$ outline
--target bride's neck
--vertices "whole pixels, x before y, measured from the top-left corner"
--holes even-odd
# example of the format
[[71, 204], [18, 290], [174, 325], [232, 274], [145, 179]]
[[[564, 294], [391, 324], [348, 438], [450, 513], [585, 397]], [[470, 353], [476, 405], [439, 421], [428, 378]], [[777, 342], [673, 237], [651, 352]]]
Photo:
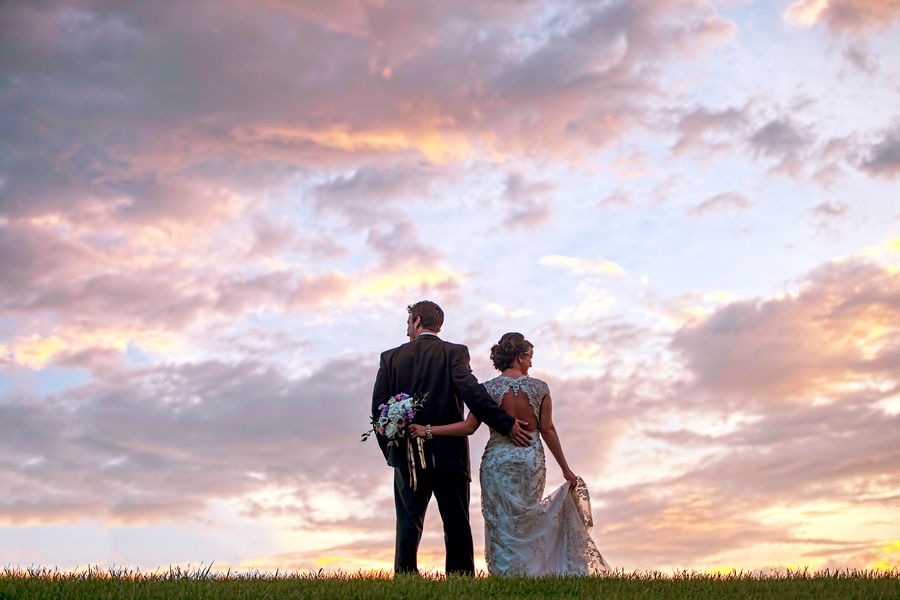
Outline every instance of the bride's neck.
[[524, 372], [517, 368], [509, 368], [501, 372], [502, 375], [515, 379], [519, 378], [526, 375]]

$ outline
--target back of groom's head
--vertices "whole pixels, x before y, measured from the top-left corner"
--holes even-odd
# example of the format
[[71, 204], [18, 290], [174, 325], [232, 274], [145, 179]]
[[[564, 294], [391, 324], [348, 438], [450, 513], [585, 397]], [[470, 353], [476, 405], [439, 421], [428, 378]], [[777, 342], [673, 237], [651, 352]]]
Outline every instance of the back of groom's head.
[[444, 319], [444, 315], [442, 310], [439, 305], [431, 301], [424, 300], [408, 306], [407, 309], [411, 319], [414, 320], [418, 316], [421, 320], [421, 326], [425, 329], [436, 332], [440, 332]]

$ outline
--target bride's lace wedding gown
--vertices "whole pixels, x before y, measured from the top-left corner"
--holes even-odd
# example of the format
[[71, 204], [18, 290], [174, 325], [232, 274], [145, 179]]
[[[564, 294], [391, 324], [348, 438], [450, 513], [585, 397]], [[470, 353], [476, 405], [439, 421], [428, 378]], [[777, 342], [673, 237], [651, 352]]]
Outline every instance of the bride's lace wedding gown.
[[[532, 443], [527, 447], [516, 447], [508, 437], [491, 430], [480, 468], [482, 508], [485, 523], [486, 561], [490, 575], [526, 575], [569, 574], [594, 575], [608, 572], [610, 568], [598, 550], [590, 535], [592, 519], [588, 490], [579, 477], [574, 493], [570, 493], [570, 484], [566, 482], [547, 497], [542, 498], [546, 478], [545, 455], [538, 430], [531, 433]], [[499, 404], [509, 390], [516, 394], [526, 394], [540, 424], [541, 403], [550, 390], [544, 381], [526, 376], [515, 379], [501, 375], [484, 384], [493, 399]]]

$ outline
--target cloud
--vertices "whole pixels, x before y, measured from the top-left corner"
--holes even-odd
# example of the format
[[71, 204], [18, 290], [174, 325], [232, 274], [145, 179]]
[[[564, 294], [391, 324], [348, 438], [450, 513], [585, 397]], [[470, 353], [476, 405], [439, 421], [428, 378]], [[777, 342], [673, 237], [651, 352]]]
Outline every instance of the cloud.
[[877, 56], [873, 54], [865, 44], [859, 43], [852, 43], [847, 45], [842, 54], [845, 62], [857, 71], [868, 74], [874, 74], [878, 68], [878, 61]]
[[102, 265], [105, 261], [105, 256], [90, 245], [79, 241], [66, 239], [44, 228], [26, 224], [20, 226], [0, 225], [0, 290], [7, 303], [24, 289], [29, 291], [38, 286], [48, 286], [69, 272], [88, 268], [92, 265]]
[[823, 23], [831, 32], [840, 34], [882, 29], [892, 26], [900, 17], [900, 5], [891, 0], [884, 1], [876, 0], [799, 0], [794, 2], [785, 9], [784, 17], [787, 22], [802, 27], [811, 27]]
[[757, 156], [764, 156], [779, 159], [778, 168], [788, 173], [796, 176], [802, 165], [802, 156], [811, 146], [813, 139], [810, 133], [789, 118], [777, 118], [770, 121], [755, 131], [749, 138], [749, 145]]
[[739, 108], [732, 107], [720, 110], [715, 110], [703, 107], [696, 108], [680, 116], [676, 125], [679, 137], [672, 149], [672, 153], [679, 154], [691, 149], [702, 147], [713, 149], [728, 147], [731, 136], [745, 129], [749, 116], [747, 112], [749, 107]]
[[338, 243], [333, 237], [326, 235], [305, 235], [298, 231], [299, 227], [278, 223], [261, 213], [254, 215], [250, 219], [253, 240], [247, 252], [247, 257], [251, 259], [275, 259], [286, 254], [296, 254], [325, 259], [342, 257], [348, 251]]
[[745, 149], [758, 161], [772, 164], [772, 172], [786, 175], [797, 180], [810, 180], [826, 188], [834, 185], [844, 177], [846, 167], [857, 167], [861, 139], [856, 132], [829, 136], [817, 132], [823, 129], [822, 124], [810, 120], [816, 101], [800, 97], [793, 106], [786, 108], [772, 105], [767, 99], [751, 98], [739, 105], [722, 108], [714, 108], [698, 105], [691, 108], [676, 108], [659, 111], [657, 128], [662, 132], [676, 134], [676, 140], [670, 149], [673, 155], [689, 155], [707, 160], [714, 155], [721, 155]]
[[[619, 567], [745, 565], [754, 548], [777, 543], [814, 559], [824, 549], [847, 560], [878, 544], [875, 539], [810, 536], [805, 530], [819, 521], [797, 509], [824, 497], [839, 506], [864, 503], [894, 511], [900, 479], [894, 440], [898, 414], [888, 415], [878, 403], [898, 390], [884, 387], [897, 371], [899, 352], [893, 347], [897, 277], [881, 267], [859, 259], [827, 264], [810, 274], [797, 294], [760, 302], [730, 300], [675, 334], [671, 344], [685, 356], [693, 381], [673, 377], [659, 348], [669, 336], [612, 316], [566, 327], [570, 320], [553, 321], [534, 331], [539, 355], [592, 342], [605, 349], [604, 367], [580, 378], [569, 373], [535, 372], [550, 383], [555, 405], [554, 417], [572, 467], [589, 480], [594, 504], [595, 536], [603, 553]], [[307, 375], [289, 376], [261, 358], [231, 362], [201, 361], [134, 368], [109, 363], [93, 382], [41, 398], [18, 394], [0, 403], [0, 479], [8, 493], [0, 507], [0, 518], [15, 524], [73, 521], [88, 515], [110, 522], [142, 523], [199, 516], [215, 501], [229, 501], [247, 516], [302, 533], [318, 531], [344, 542], [316, 543], [314, 549], [246, 560], [244, 565], [308, 567], [389, 564], [393, 526], [389, 514], [388, 474], [374, 446], [358, 445], [360, 407], [371, 390], [372, 373], [358, 365], [375, 363], [362, 355], [332, 359]], [[756, 402], [739, 405], [750, 413], [725, 428], [705, 428], [710, 416], [731, 413], [738, 405], [730, 396], [758, 393]], [[423, 560], [440, 564], [441, 541], [436, 523], [428, 525]], [[753, 373], [726, 379], [710, 376], [710, 355], [729, 372], [742, 368]], [[341, 515], [327, 506], [322, 486], [345, 498]], [[83, 355], [64, 359], [85, 365], [95, 359]], [[551, 463], [549, 485], [553, 487], [557, 473]], [[371, 510], [346, 509], [364, 502]], [[636, 351], [642, 360], [630, 363], [629, 354]], [[473, 503], [475, 532], [481, 526]], [[781, 400], [780, 390], [795, 390]]]
[[443, 255], [425, 244], [421, 241], [415, 225], [411, 222], [399, 217], [396, 223], [383, 227], [371, 228], [368, 233], [367, 242], [373, 250], [382, 256], [383, 264], [388, 265], [409, 264], [420, 265], [424, 267], [439, 264], [443, 261]]
[[890, 178], [900, 173], [900, 127], [884, 133], [884, 138], [870, 149], [866, 158], [862, 162], [859, 168], [873, 175]]
[[[327, 363], [307, 377], [289, 378], [263, 362], [249, 361], [232, 364], [209, 362], [116, 371], [113, 376], [43, 399], [23, 396], [8, 398], [0, 405], [3, 454], [0, 475], [7, 493], [0, 505], [0, 519], [13, 523], [55, 522], [92, 516], [115, 522], [144, 522], [198, 515], [211, 499], [237, 498], [265, 486], [285, 486], [303, 498], [310, 483], [330, 482], [335, 490], [348, 486], [349, 494], [365, 494], [380, 478], [378, 449], [355, 444], [366, 423], [362, 417], [374, 375], [351, 378], [344, 377], [354, 358]], [[358, 476], [349, 484], [345, 471], [352, 465]], [[371, 464], [371, 477], [356, 470], [360, 464]]]
[[[771, 411], [725, 435], [715, 436], [686, 435], [682, 436], [658, 435], [678, 446], [702, 445], [726, 449], [725, 453], [679, 477], [682, 483], [728, 488], [728, 493], [739, 493], [747, 501], [764, 499], [770, 503], [785, 501], [799, 503], [817, 500], [827, 487], [829, 500], [851, 502], [855, 499], [881, 499], [891, 503], [896, 501], [890, 490], [900, 483], [900, 471], [889, 464], [896, 452], [891, 446], [889, 433], [896, 425], [897, 415], [888, 417], [873, 405], [873, 396], [847, 394], [837, 403], [783, 407], [779, 412]], [[856, 446], [851, 452], [841, 440], [853, 439]], [[872, 480], [873, 476], [880, 478], [876, 485]]]
[[308, 259], [341, 258], [343, 251], [329, 236], [311, 234], [257, 215], [249, 220], [249, 225], [191, 235], [150, 230], [132, 240], [112, 229], [102, 237], [91, 227], [83, 228], [63, 219], [15, 220], [0, 225], [0, 292], [0, 308], [15, 319], [2, 344], [4, 359], [39, 369], [54, 356], [75, 354], [95, 348], [115, 349], [124, 352], [130, 347], [157, 354], [183, 350], [197, 328], [209, 327], [219, 319], [243, 315], [336, 313], [360, 302], [377, 303], [409, 292], [445, 291], [449, 303], [464, 276], [448, 267], [441, 254], [422, 242], [413, 223], [401, 218], [387, 227], [370, 223], [367, 240], [381, 261], [368, 261], [349, 272], [323, 264], [320, 269], [296, 268]]
[[372, 166], [361, 167], [351, 174], [339, 175], [324, 183], [317, 185], [314, 189], [315, 200], [317, 210], [323, 213], [333, 212], [345, 217], [353, 226], [360, 226], [372, 223], [373, 219], [379, 220], [384, 211], [385, 206], [402, 202], [425, 201], [436, 179], [440, 176], [439, 172], [425, 165], [413, 164], [390, 167]]
[[104, 210], [110, 218], [138, 223], [197, 222], [220, 218], [230, 195], [270, 190], [306, 177], [314, 170], [332, 169], [336, 176], [329, 184], [315, 183], [320, 193], [391, 187], [391, 177], [372, 172], [373, 158], [437, 165], [466, 159], [484, 150], [532, 155], [534, 148], [571, 155], [585, 145], [606, 145], [638, 125], [649, 94], [659, 86], [646, 67], [690, 56], [731, 35], [735, 26], [717, 14], [709, 2], [696, 1], [540, 8], [538, 3], [489, 2], [478, 6], [419, 7], [411, 4], [343, 2], [339, 11], [279, 2], [233, 2], [210, 23], [205, 3], [162, 7], [133, 2], [113, 6], [99, 2], [19, 6], [3, 12], [3, 28], [17, 52], [6, 64], [11, 84], [3, 98], [2, 125], [10, 143], [0, 159], [0, 175], [5, 179], [2, 212], [19, 216]]
[[830, 239], [839, 239], [841, 234], [839, 228], [847, 219], [850, 213], [850, 207], [846, 203], [833, 201], [828, 201], [820, 203], [809, 209], [809, 213], [814, 219], [813, 226], [815, 227], [816, 233]]
[[[761, 544], [784, 544], [786, 562], [831, 557], [834, 563], [873, 566], [878, 559], [869, 550], [879, 545], [879, 528], [874, 525], [840, 539], [811, 534], [835, 511], [856, 511], [860, 519], [870, 521], [897, 508], [900, 473], [894, 433], [898, 416], [884, 403], [899, 392], [897, 333], [900, 284], [896, 271], [857, 256], [822, 265], [800, 280], [797, 291], [767, 300], [731, 300], [685, 325], [671, 337], [670, 344], [685, 360], [687, 379], [661, 380], [653, 393], [636, 385], [625, 388], [642, 398], [632, 444], [619, 443], [612, 451], [620, 470], [640, 459], [666, 464], [670, 475], [604, 490], [596, 501], [602, 508], [594, 519], [603, 524], [596, 536], [609, 556], [630, 564], [652, 555], [652, 564], [682, 564], [687, 555], [694, 565], [747, 564], [745, 557]], [[664, 537], [665, 544], [643, 542]], [[646, 398], [667, 398], [654, 404]]]
[[846, 386], [864, 386], [873, 380], [892, 380], [891, 370], [897, 368], [898, 352], [892, 341], [900, 321], [900, 280], [895, 272], [861, 259], [826, 264], [810, 274], [799, 291], [786, 297], [760, 301], [738, 301], [720, 308], [707, 319], [683, 328], [672, 339], [672, 347], [683, 354], [698, 388], [720, 395], [722, 402], [760, 404], [800, 402], [808, 403], [823, 395], [827, 397]]
[[[672, 451], [685, 453], [705, 451], [707, 458], [682, 473], [657, 484], [671, 503], [682, 504], [681, 493], [698, 500], [711, 511], [696, 523], [700, 529], [725, 517], [740, 517], [749, 529], [754, 521], [764, 530], [780, 524], [781, 533], [769, 530], [767, 543], [791, 544], [790, 559], [797, 562], [799, 554], [808, 557], [821, 556], [830, 545], [830, 556], [849, 560], [863, 547], [872, 547], [877, 541], [879, 527], [869, 527], [843, 539], [816, 539], [817, 523], [823, 521], [836, 510], [855, 511], [869, 521], [898, 507], [897, 489], [900, 485], [900, 472], [896, 467], [896, 450], [891, 439], [897, 416], [887, 417], [874, 406], [872, 394], [845, 394], [830, 404], [784, 406], [766, 411], [725, 434], [716, 436], [690, 434], [682, 430], [667, 434], [649, 434], [671, 443]], [[745, 542], [736, 540], [734, 548], [711, 549], [707, 556], [727, 552], [739, 557]], [[871, 561], [856, 561], [854, 565], [871, 567]], [[659, 517], [647, 515], [648, 527]], [[671, 538], [680, 541], [684, 534], [680, 532]], [[711, 401], [710, 410], [722, 410]], [[680, 523], [689, 529], [691, 523]]]
[[[220, 362], [210, 361], [134, 369], [120, 368], [87, 385], [45, 398], [16, 397], [2, 403], [0, 478], [7, 492], [0, 504], [0, 520], [17, 525], [76, 521], [89, 516], [107, 523], [142, 523], [200, 518], [214, 501], [228, 501], [252, 519], [274, 520], [299, 531], [317, 531], [371, 542], [372, 552], [390, 555], [393, 525], [389, 493], [373, 504], [373, 498], [389, 487], [390, 475], [375, 445], [356, 442], [366, 422], [361, 416], [375, 372], [359, 372], [359, 363], [376, 364], [365, 357], [353, 356], [329, 362], [305, 377], [288, 377], [263, 361]], [[583, 413], [600, 411], [603, 392], [592, 382], [558, 385], [557, 422], [573, 449], [604, 433], [602, 446], [608, 449], [619, 434], [620, 421], [586, 422]], [[367, 506], [365, 511], [337, 514], [322, 503], [323, 487], [340, 497], [343, 508], [355, 502]], [[591, 457], [577, 453], [569, 459], [578, 470], [597, 467], [601, 447], [595, 444]], [[440, 539], [432, 525], [424, 545], [439, 554]], [[317, 560], [331, 554], [316, 549]]]
[[606, 196], [598, 202], [598, 206], [605, 208], [608, 207], [624, 207], [631, 204], [632, 200], [629, 194], [621, 190], [618, 190]]
[[[430, 200], [440, 184], [458, 177], [460, 164], [473, 158], [497, 162], [504, 154], [578, 156], [585, 146], [603, 146], [640, 126], [649, 94], [659, 94], [658, 71], [648, 67], [692, 57], [731, 35], [735, 27], [705, 1], [539, 8], [539, 3], [428, 6], [344, 2], [336, 9], [280, 2], [233, 2], [210, 22], [204, 3], [161, 8], [139, 3], [49, 3], [15, 7], [3, 12], [3, 27], [16, 51], [6, 64], [11, 84], [1, 100], [0, 125], [10, 142], [0, 154], [0, 211], [3, 215], [4, 310], [24, 320], [6, 342], [7, 354], [37, 367], [52, 356], [77, 355], [94, 347], [161, 347], [155, 341], [230, 315], [323, 310], [408, 289], [445, 291], [453, 298], [461, 278], [403, 210], [404, 203]], [[502, 193], [511, 221], [530, 229], [549, 222], [551, 184], [511, 171]], [[322, 259], [356, 260], [334, 236], [312, 231], [361, 232], [375, 262], [308, 269]], [[80, 321], [80, 328], [58, 328], [39, 319], [65, 314]], [[60, 339], [54, 354], [32, 354], [27, 347]]]
[[745, 196], [737, 192], [723, 192], [713, 196], [692, 208], [690, 212], [694, 215], [700, 216], [712, 213], [733, 212], [740, 212], [749, 208], [752, 204]]
[[588, 273], [616, 277], [625, 275], [626, 271], [622, 267], [615, 263], [606, 259], [600, 258], [593, 259], [584, 257], [580, 257], [559, 255], [545, 255], [538, 260], [539, 264], [545, 266], [561, 268], [577, 274], [584, 274]]
[[497, 303], [492, 302], [485, 305], [485, 309], [502, 317], [507, 319], [524, 317], [533, 314], [533, 310], [528, 308], [510, 308]]
[[554, 185], [546, 181], [532, 182], [527, 181], [520, 173], [510, 173], [506, 179], [502, 199], [508, 209], [504, 223], [506, 227], [532, 229], [544, 224], [552, 217], [553, 213], [547, 195], [555, 189]]
[[826, 201], [816, 205], [809, 211], [814, 215], [828, 219], [840, 219], [846, 216], [849, 210], [849, 206], [846, 203]]

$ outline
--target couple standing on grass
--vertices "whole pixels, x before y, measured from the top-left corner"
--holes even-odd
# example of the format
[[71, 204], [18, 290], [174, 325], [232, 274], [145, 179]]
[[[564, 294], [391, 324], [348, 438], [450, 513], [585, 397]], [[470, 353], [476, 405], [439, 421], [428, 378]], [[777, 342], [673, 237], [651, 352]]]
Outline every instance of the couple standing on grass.
[[[444, 318], [442, 309], [431, 301], [421, 301], [408, 307], [407, 334], [411, 341], [382, 354], [373, 394], [373, 416], [384, 399], [398, 393], [427, 394], [427, 401], [407, 430], [409, 437], [424, 438], [425, 469], [416, 469], [417, 485], [411, 485], [407, 453], [396, 446], [388, 447], [386, 437], [375, 434], [389, 466], [393, 467], [396, 522], [395, 573], [417, 573], [417, 552], [422, 533], [426, 509], [433, 493], [443, 522], [447, 573], [474, 575], [474, 552], [469, 516], [470, 468], [468, 438], [484, 420], [490, 428], [490, 437], [483, 455], [480, 470], [487, 564], [490, 575], [600, 574], [610, 570], [590, 536], [592, 519], [587, 488], [567, 465], [552, 419], [552, 401], [547, 383], [528, 376], [534, 348], [520, 333], [505, 333], [491, 351], [491, 358], [500, 375], [480, 385], [471, 371], [467, 346], [446, 342], [438, 337]], [[542, 438], [561, 468], [566, 482], [546, 498], [542, 497], [546, 476]], [[463, 404], [470, 408], [469, 416], [463, 420]]]

